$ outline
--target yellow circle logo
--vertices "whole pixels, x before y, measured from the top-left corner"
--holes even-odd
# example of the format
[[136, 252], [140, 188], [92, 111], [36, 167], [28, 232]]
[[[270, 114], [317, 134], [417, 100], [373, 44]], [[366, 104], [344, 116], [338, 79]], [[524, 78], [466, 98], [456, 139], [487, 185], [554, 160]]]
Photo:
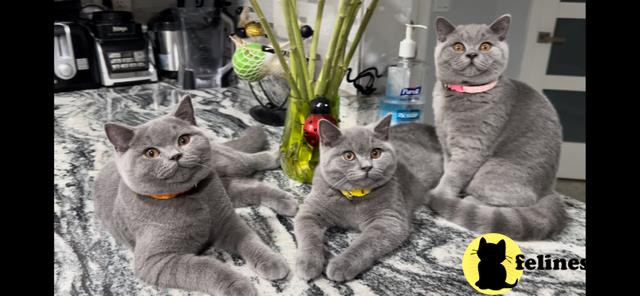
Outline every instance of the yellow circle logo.
[[517, 270], [515, 260], [516, 256], [522, 253], [519, 247], [513, 240], [506, 236], [498, 233], [487, 233], [473, 240], [468, 246], [463, 256], [462, 265], [465, 277], [471, 286], [479, 292], [488, 295], [496, 295], [506, 293], [516, 286], [524, 270]]

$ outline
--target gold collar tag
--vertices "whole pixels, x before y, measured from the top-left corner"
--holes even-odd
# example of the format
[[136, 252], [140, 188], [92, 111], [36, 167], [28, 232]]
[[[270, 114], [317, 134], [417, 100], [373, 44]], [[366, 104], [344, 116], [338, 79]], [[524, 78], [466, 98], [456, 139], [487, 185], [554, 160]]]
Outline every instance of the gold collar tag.
[[370, 189], [357, 189], [349, 191], [344, 190], [340, 190], [344, 197], [350, 200], [355, 197], [358, 198], [363, 197], [369, 194], [372, 190]]

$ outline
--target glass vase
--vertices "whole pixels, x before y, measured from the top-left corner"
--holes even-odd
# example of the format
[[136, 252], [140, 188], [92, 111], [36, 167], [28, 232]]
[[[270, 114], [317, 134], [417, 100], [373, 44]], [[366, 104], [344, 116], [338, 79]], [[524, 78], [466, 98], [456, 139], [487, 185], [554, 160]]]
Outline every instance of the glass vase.
[[[286, 175], [292, 179], [304, 183], [311, 183], [314, 173], [315, 168], [319, 161], [319, 147], [314, 147], [307, 143], [304, 137], [304, 123], [310, 113], [310, 109], [309, 102], [296, 98], [291, 92], [289, 95], [283, 134], [280, 147], [281, 159], [281, 166]], [[331, 107], [331, 114], [339, 123], [339, 96], [328, 97]]]

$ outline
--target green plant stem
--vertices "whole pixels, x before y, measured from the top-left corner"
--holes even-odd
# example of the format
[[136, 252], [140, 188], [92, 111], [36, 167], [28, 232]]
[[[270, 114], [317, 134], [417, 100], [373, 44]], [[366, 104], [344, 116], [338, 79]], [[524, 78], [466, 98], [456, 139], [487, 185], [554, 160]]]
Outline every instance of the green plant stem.
[[300, 26], [298, 22], [297, 12], [294, 5], [295, 0], [287, 0], [289, 8], [288, 10], [289, 20], [289, 32], [290, 36], [289, 37], [296, 46], [298, 48], [297, 52], [297, 56], [296, 60], [299, 72], [298, 72], [302, 79], [301, 84], [301, 89], [307, 90], [307, 98], [309, 101], [313, 99], [313, 91], [310, 79], [309, 78], [306, 57], [303, 44], [302, 39], [300, 32]]
[[340, 77], [343, 77], [346, 71], [346, 68], [350, 63], [357, 47], [369, 22], [374, 11], [378, 4], [378, 0], [373, 0], [368, 7], [356, 33], [356, 34], [348, 52], [344, 60], [342, 69], [339, 70]]
[[299, 42], [295, 36], [299, 34], [297, 27], [297, 20], [291, 0], [281, 0], [281, 4], [283, 9], [285, 22], [289, 38], [291, 55], [290, 56], [290, 62], [294, 70], [293, 74], [296, 79], [298, 89], [301, 91], [300, 95], [300, 99], [305, 100], [309, 100], [309, 90], [307, 90], [307, 78], [306, 80], [307, 69], [303, 67], [305, 60], [300, 48], [301, 42]]
[[250, 0], [251, 4], [255, 11], [258, 16], [261, 25], [266, 32], [267, 36], [271, 43], [282, 67], [286, 78], [289, 84], [291, 89], [298, 98], [300, 96], [300, 92], [297, 87], [294, 79], [288, 66], [283, 54], [277, 41], [261, 8], [257, 2], [257, 0]]
[[323, 12], [325, 4], [325, 0], [319, 0], [317, 6], [317, 10], [314, 28], [315, 31], [312, 37], [311, 46], [310, 45], [309, 64], [308, 66], [309, 70], [309, 76], [311, 81], [313, 82], [315, 74], [315, 70], [317, 61], [316, 57], [317, 53], [317, 49], [318, 41], [320, 35]]
[[[362, 2], [361, 0], [352, 0], [348, 12], [346, 20], [346, 26], [343, 26], [340, 35], [345, 39], [341, 42], [339, 42], [338, 53], [335, 58], [332, 65], [333, 73], [335, 74], [344, 73], [340, 70], [346, 67], [343, 64], [345, 52], [346, 47], [353, 23], [354, 23], [359, 9]], [[343, 79], [344, 74], [339, 75], [333, 75], [329, 82], [329, 87], [327, 91], [327, 96], [336, 96], [338, 92], [339, 87]]]
[[315, 86], [315, 96], [324, 96], [325, 94], [328, 82], [329, 79], [325, 79], [325, 76], [330, 76], [331, 66], [334, 56], [338, 42], [340, 32], [345, 19], [348, 6], [346, 3], [349, 0], [340, 0], [339, 9], [339, 14], [335, 22], [331, 40], [329, 44], [328, 50], [324, 60], [322, 68]]

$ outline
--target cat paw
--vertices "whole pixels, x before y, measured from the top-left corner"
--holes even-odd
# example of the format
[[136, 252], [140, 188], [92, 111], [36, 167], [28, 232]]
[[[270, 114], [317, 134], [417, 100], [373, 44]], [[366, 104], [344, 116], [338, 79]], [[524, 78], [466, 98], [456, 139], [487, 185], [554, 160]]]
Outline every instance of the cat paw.
[[324, 265], [324, 254], [302, 254], [297, 257], [296, 263], [296, 271], [295, 269], [296, 276], [306, 281], [314, 279], [320, 276], [322, 272]]
[[326, 274], [328, 278], [334, 281], [339, 282], [348, 281], [354, 278], [365, 269], [359, 264], [357, 260], [348, 259], [343, 256], [337, 256], [330, 261], [327, 267]]
[[456, 193], [450, 186], [447, 186], [440, 184], [434, 188], [428, 193], [433, 197], [439, 198], [442, 199], [450, 199], [457, 198], [457, 194]]
[[223, 290], [221, 294], [231, 296], [257, 296], [259, 295], [256, 288], [254, 286], [248, 279], [242, 278], [234, 281]]
[[266, 169], [276, 169], [280, 168], [280, 160], [281, 154], [279, 149], [275, 149], [271, 151], [269, 151], [269, 153], [271, 156], [271, 158], [269, 164]]
[[286, 197], [283, 198], [277, 201], [273, 208], [274, 211], [279, 214], [285, 216], [294, 217], [298, 210], [298, 203], [292, 195], [288, 193], [286, 193]]
[[286, 262], [283, 257], [278, 254], [274, 254], [272, 258], [267, 259], [260, 263], [256, 267], [256, 273], [261, 277], [270, 280], [279, 280], [285, 278], [288, 274], [290, 270]]

